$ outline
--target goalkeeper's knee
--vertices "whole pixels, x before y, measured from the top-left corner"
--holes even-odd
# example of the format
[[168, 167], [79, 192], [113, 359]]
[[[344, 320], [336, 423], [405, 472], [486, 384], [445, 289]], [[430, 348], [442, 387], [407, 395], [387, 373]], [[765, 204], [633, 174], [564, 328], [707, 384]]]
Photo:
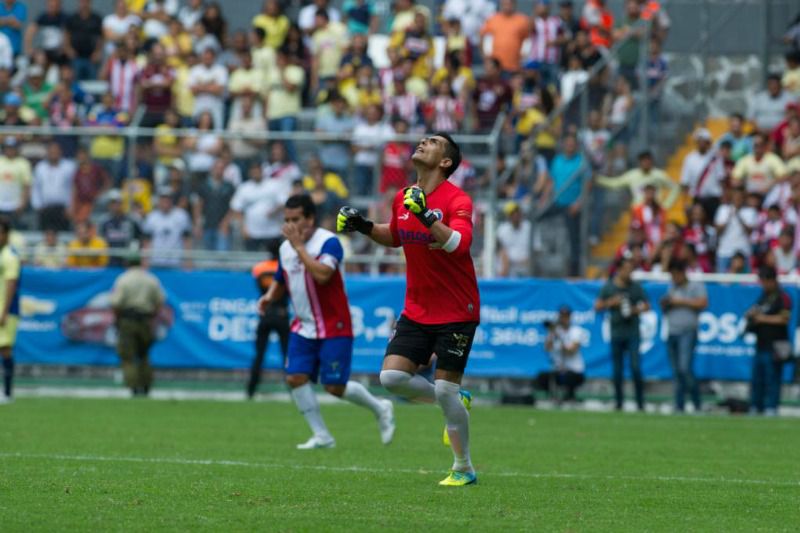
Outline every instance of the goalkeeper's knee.
[[398, 394], [402, 394], [407, 388], [408, 383], [412, 379], [413, 375], [405, 371], [388, 369], [390, 370], [382, 370], [380, 374], [380, 381], [383, 387], [392, 392]]

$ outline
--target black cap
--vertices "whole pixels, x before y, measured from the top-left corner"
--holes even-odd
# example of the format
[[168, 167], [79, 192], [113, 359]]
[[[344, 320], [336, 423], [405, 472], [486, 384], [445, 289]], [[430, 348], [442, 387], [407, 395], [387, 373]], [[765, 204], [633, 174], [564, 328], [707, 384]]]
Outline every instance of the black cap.
[[559, 314], [564, 314], [569, 315], [573, 312], [572, 311], [571, 307], [567, 305], [562, 305], [559, 309]]

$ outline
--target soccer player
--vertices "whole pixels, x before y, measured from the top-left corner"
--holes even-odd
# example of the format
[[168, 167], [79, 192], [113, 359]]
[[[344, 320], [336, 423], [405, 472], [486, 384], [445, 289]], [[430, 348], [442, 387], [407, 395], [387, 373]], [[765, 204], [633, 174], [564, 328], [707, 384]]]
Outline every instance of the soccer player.
[[20, 259], [9, 243], [11, 227], [9, 221], [0, 218], [0, 354], [4, 371], [4, 394], [0, 396], [0, 404], [5, 404], [10, 402], [12, 398], [12, 386], [14, 370], [13, 349], [15, 343], [19, 310], [19, 299], [18, 284], [20, 276]]
[[341, 272], [343, 249], [337, 235], [316, 226], [316, 208], [308, 195], [294, 195], [285, 202], [283, 234], [286, 239], [280, 246], [278, 270], [268, 291], [258, 302], [259, 312], [263, 314], [270, 304], [279, 300], [288, 292], [295, 312], [289, 340], [285, 377], [293, 399], [314, 433], [307, 442], [298, 445], [297, 449], [333, 448], [336, 443], [324, 422], [311, 383], [319, 379], [328, 393], [371, 410], [377, 419], [382, 443], [391, 443], [395, 429], [393, 406], [391, 400], [375, 398], [361, 383], [349, 380], [353, 340], [350, 310]]
[[[438, 402], [446, 419], [446, 431], [455, 459], [450, 473], [439, 485], [462, 486], [475, 483], [477, 478], [469, 455], [469, 395], [459, 389], [480, 316], [478, 287], [470, 252], [472, 237], [472, 202], [469, 196], [446, 179], [459, 167], [461, 156], [459, 147], [447, 133], [436, 133], [420, 141], [411, 157], [419, 179], [416, 186], [400, 191], [394, 200], [390, 223], [377, 224], [365, 219], [356, 209], [344, 206], [337, 217], [337, 230], [341, 232], [359, 231], [379, 244], [389, 247], [403, 247], [407, 262], [407, 287], [404, 309], [388, 346], [380, 378], [383, 385], [393, 393], [421, 402]], [[417, 369], [429, 362], [433, 353], [438, 357], [434, 385], [416, 373]]]

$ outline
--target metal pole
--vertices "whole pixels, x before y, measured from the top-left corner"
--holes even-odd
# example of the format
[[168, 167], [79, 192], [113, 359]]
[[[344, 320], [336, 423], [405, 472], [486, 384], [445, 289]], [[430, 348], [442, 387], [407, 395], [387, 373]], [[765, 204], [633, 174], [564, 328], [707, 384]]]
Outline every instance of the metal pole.
[[651, 30], [652, 26], [648, 25], [640, 43], [639, 71], [638, 73], [640, 89], [640, 107], [641, 111], [640, 118], [640, 138], [644, 148], [647, 149], [650, 147], [650, 140], [649, 135], [650, 131], [649, 118], [649, 92], [647, 76], [647, 66], [649, 51], [649, 43], [651, 36]]
[[495, 274], [496, 246], [496, 234], [498, 199], [497, 193], [498, 181], [498, 177], [496, 163], [499, 150], [499, 142], [502, 126], [505, 120], [505, 114], [501, 113], [498, 117], [492, 130], [489, 137], [489, 157], [490, 155], [489, 168], [490, 187], [489, 196], [489, 208], [484, 220], [484, 254], [482, 260], [482, 275], [486, 278], [493, 278]]
[[[589, 218], [591, 215], [590, 205], [591, 201], [590, 193], [591, 195], [591, 173], [588, 178], [583, 180], [581, 196], [582, 200], [580, 218], [580, 247], [579, 276], [584, 277], [587, 269], [589, 252], [588, 246]], [[584, 163], [579, 171], [581, 174], [592, 172], [585, 153], [582, 153]]]
[[136, 143], [139, 126], [145, 112], [145, 107], [141, 104], [135, 111], [131, 123], [131, 127], [126, 129], [127, 155], [127, 172], [125, 178], [130, 179], [135, 176], [136, 168]]
[[700, 11], [701, 25], [701, 46], [700, 50], [701, 58], [701, 70], [699, 83], [700, 87], [701, 107], [703, 118], [707, 117], [709, 108], [708, 104], [709, 98], [708, 92], [710, 87], [706, 80], [707, 80], [709, 52], [710, 28], [710, 17], [709, 0], [703, 0]]
[[762, 66], [762, 82], [766, 79], [769, 74], [770, 58], [770, 42], [772, 38], [771, 29], [772, 0], [764, 0], [763, 20], [762, 24], [764, 35], [762, 42], [761, 58]]

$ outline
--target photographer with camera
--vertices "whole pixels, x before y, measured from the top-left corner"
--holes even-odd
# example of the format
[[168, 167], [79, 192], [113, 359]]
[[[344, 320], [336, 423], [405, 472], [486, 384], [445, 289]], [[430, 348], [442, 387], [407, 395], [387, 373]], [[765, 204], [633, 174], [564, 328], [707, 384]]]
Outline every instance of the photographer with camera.
[[608, 311], [610, 315], [611, 351], [613, 367], [613, 378], [615, 393], [615, 406], [617, 411], [622, 411], [624, 398], [623, 389], [624, 359], [626, 351], [629, 355], [638, 411], [644, 411], [644, 383], [641, 370], [640, 357], [640, 343], [639, 316], [651, 308], [641, 285], [631, 278], [635, 266], [632, 254], [626, 252], [619, 260], [614, 274], [601, 289], [594, 309], [599, 312]]
[[697, 339], [700, 312], [708, 306], [708, 299], [704, 284], [687, 279], [686, 262], [680, 259], [674, 258], [669, 261], [668, 268], [672, 281], [667, 293], [660, 301], [668, 326], [667, 349], [672, 366], [675, 383], [675, 410], [680, 413], [684, 412], [686, 391], [688, 391], [696, 412], [700, 412], [701, 404], [698, 384], [695, 378], [693, 369], [694, 355]]
[[776, 416], [780, 401], [782, 365], [792, 357], [792, 347], [789, 337], [789, 326], [791, 315], [791, 300], [787, 293], [783, 291], [778, 282], [776, 269], [764, 265], [759, 271], [759, 280], [763, 291], [755, 305], [745, 313], [747, 324], [746, 331], [756, 334], [756, 351], [753, 363], [751, 382], [751, 396], [750, 413]]
[[563, 394], [559, 401], [576, 401], [575, 390], [585, 382], [585, 363], [580, 352], [582, 337], [583, 337], [581, 329], [571, 324], [571, 309], [567, 306], [562, 306], [559, 310], [557, 322], [545, 321], [544, 325], [549, 330], [545, 342], [545, 350], [549, 353], [553, 366], [551, 371], [539, 373], [536, 382], [536, 387], [551, 394], [555, 394], [557, 386], [563, 388]]

